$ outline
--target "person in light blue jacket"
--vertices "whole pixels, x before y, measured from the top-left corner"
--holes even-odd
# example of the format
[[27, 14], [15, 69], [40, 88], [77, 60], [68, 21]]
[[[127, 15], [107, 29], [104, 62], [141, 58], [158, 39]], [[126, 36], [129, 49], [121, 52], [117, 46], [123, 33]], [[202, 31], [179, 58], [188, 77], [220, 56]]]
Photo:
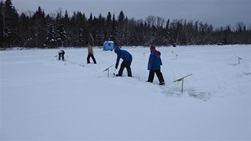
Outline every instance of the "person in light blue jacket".
[[122, 76], [124, 68], [128, 69], [127, 70], [128, 77], [132, 77], [131, 65], [132, 61], [132, 56], [129, 52], [125, 50], [121, 50], [119, 47], [115, 47], [114, 51], [117, 55], [117, 61], [116, 59], [115, 69], [117, 69], [119, 64], [120, 58], [124, 59], [123, 60], [123, 62], [122, 62], [119, 70], [117, 75], [115, 76]]
[[150, 54], [149, 58], [148, 65], [149, 74], [147, 82], [151, 82], [152, 83], [154, 78], [154, 74], [155, 72], [159, 80], [159, 85], [164, 85], [165, 83], [163, 76], [161, 72], [161, 67], [162, 63], [161, 56], [160, 58], [161, 53], [155, 49], [155, 46], [151, 46], [150, 49]]

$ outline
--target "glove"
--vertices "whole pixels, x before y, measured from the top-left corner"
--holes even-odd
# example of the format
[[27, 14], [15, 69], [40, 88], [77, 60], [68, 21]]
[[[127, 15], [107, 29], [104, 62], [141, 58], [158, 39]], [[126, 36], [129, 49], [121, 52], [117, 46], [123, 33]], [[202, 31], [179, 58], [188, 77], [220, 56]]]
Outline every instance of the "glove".
[[118, 63], [115, 64], [115, 69], [119, 68], [118, 67]]

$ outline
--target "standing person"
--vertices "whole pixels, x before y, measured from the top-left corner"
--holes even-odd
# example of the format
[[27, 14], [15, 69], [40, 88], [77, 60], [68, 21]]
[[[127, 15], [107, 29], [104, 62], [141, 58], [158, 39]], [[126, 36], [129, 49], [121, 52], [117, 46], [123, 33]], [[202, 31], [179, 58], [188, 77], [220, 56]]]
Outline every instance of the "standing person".
[[154, 74], [155, 72], [159, 80], [159, 85], [163, 85], [165, 84], [163, 76], [161, 72], [161, 67], [162, 63], [160, 55], [161, 55], [161, 53], [155, 49], [155, 46], [151, 46], [150, 49], [150, 54], [149, 58], [148, 65], [149, 74], [147, 82], [151, 82], [152, 83], [154, 78]]
[[88, 64], [90, 64], [90, 57], [91, 57], [95, 65], [96, 63], [96, 58], [95, 60], [93, 49], [91, 45], [87, 42], [86, 42], [88, 50], [87, 63]]
[[64, 62], [64, 54], [65, 54], [64, 50], [60, 50], [58, 54], [58, 60], [61, 60], [61, 57]]
[[122, 76], [122, 74], [125, 67], [127, 70], [128, 77], [132, 77], [131, 66], [130, 68], [132, 61], [132, 56], [129, 52], [125, 50], [121, 50], [119, 47], [115, 47], [114, 51], [117, 55], [117, 61], [116, 59], [115, 69], [119, 68], [118, 67], [120, 58], [124, 59], [123, 60], [123, 62], [122, 62], [119, 70], [117, 75], [115, 76]]

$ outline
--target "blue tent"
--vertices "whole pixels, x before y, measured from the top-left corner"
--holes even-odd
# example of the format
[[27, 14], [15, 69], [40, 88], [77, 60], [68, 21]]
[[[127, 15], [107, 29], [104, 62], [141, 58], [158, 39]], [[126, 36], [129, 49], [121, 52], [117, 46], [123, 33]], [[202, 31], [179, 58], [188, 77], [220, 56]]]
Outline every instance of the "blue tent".
[[105, 41], [103, 44], [103, 50], [111, 50], [111, 52], [114, 48], [114, 42], [112, 41]]

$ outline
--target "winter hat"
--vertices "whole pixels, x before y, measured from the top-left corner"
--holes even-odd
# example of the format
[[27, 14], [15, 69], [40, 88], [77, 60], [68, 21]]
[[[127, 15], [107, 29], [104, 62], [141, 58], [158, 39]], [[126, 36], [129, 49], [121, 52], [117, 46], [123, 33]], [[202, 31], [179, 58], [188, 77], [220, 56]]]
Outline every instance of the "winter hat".
[[115, 47], [114, 52], [116, 53], [120, 51], [121, 49], [119, 47]]
[[155, 46], [151, 45], [150, 48], [150, 50], [155, 50]]

